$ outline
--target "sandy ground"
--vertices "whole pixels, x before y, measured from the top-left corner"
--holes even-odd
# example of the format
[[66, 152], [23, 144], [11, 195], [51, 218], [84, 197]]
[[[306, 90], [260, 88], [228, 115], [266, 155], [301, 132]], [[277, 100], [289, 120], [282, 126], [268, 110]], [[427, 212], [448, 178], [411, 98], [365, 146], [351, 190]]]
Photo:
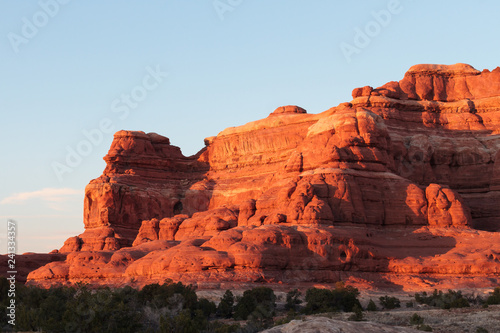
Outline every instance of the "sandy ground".
[[[384, 324], [392, 326], [403, 326], [410, 327], [410, 318], [415, 312], [424, 319], [424, 324], [428, 325], [433, 328], [433, 332], [452, 333], [468, 333], [475, 332], [479, 326], [487, 329], [489, 333], [500, 332], [500, 306], [496, 305], [485, 309], [476, 307], [461, 309], [442, 310], [438, 309], [412, 308], [409, 309], [405, 308], [388, 311], [365, 312], [365, 319], [372, 322]], [[350, 314], [344, 313], [339, 313], [328, 316], [334, 319], [343, 320], [347, 320]]]

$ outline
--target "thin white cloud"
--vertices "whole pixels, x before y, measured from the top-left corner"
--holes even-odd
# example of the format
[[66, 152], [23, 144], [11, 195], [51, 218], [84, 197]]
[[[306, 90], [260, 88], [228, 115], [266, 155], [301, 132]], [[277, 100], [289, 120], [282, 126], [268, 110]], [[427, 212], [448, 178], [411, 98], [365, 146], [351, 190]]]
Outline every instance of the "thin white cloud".
[[81, 214], [49, 214], [23, 215], [19, 215], [15, 214], [17, 215], [0, 215], [0, 219], [11, 219], [15, 220], [20, 219], [44, 218], [59, 219], [69, 219], [67, 218], [77, 219], [81, 218]]
[[68, 188], [46, 188], [37, 191], [17, 193], [5, 198], [0, 201], [0, 204], [4, 205], [11, 204], [20, 204], [32, 199], [36, 199], [41, 200], [49, 204], [54, 203], [59, 203], [75, 199], [79, 195], [83, 194], [81, 190], [79, 190]]

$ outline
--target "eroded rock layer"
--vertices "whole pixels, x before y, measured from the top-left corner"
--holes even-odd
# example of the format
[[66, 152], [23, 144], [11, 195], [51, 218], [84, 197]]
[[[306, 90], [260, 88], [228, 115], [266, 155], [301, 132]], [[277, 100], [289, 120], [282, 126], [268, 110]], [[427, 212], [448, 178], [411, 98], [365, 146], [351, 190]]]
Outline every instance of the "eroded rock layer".
[[341, 273], [419, 276], [457, 276], [474, 275], [496, 279], [499, 273], [500, 207], [496, 203], [500, 196], [500, 135], [500, 69], [480, 72], [466, 64], [413, 66], [400, 82], [391, 82], [379, 88], [365, 87], [353, 90], [353, 100], [318, 114], [309, 114], [297, 105], [280, 107], [264, 119], [228, 129], [205, 140], [205, 147], [196, 156], [186, 157], [165, 137], [152, 133], [118, 131], [105, 159], [107, 166], [102, 175], [86, 187], [84, 216], [85, 232], [66, 241], [60, 252], [68, 254], [65, 262], [53, 262], [31, 273], [29, 279], [31, 283], [45, 284], [84, 281], [93, 283], [142, 284], [169, 279], [200, 283], [269, 281], [278, 283], [331, 282], [338, 280]]

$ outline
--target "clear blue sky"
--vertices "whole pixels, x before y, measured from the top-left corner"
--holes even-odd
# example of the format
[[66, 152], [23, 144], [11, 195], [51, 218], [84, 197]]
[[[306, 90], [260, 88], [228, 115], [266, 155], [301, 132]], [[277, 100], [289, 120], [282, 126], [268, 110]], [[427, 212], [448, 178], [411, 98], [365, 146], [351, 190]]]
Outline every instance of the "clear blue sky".
[[[123, 129], [158, 133], [168, 137], [188, 156], [203, 148], [203, 138], [216, 134], [225, 128], [264, 118], [278, 106], [292, 104], [301, 106], [311, 113], [318, 113], [351, 99], [351, 89], [366, 85], [379, 86], [389, 81], [400, 80], [410, 66], [420, 63], [468, 63], [480, 70], [500, 66], [500, 45], [498, 41], [500, 4], [493, 1], [385, 1], [211, 0], [183, 1], [72, 0], [4, 1], [0, 2], [0, 97], [1, 123], [0, 253], [6, 253], [5, 243], [7, 219], [12, 218], [18, 222], [18, 252], [46, 252], [61, 246], [66, 238], [83, 232], [82, 216], [84, 187], [90, 180], [99, 176], [106, 165], [102, 159], [107, 152], [114, 132]], [[65, 162], [69, 150], [85, 152], [80, 161], [73, 158], [71, 167]], [[100, 128], [102, 139], [96, 133], [89, 147], [83, 132]], [[56, 176], [53, 165], [67, 165]], [[121, 100], [125, 95], [134, 95], [135, 100]]]

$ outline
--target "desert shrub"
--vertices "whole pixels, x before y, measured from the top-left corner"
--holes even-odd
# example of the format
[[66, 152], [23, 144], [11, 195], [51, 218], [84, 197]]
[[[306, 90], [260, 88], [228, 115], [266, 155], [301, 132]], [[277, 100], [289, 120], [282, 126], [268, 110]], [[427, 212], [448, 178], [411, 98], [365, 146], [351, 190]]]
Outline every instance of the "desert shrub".
[[496, 287], [494, 290], [486, 300], [486, 304], [492, 305], [495, 304], [500, 304], [500, 287]]
[[[16, 289], [16, 329], [24, 331], [59, 332], [157, 332], [200, 332], [210, 328], [208, 318], [214, 314], [216, 310], [215, 304], [205, 299], [198, 300], [193, 288], [179, 283], [169, 283], [161, 285], [155, 284], [146, 286], [140, 291], [130, 287], [112, 289], [107, 287], [94, 289], [82, 284], [72, 287], [53, 287], [49, 289], [20, 285]], [[210, 331], [223, 333], [234, 332], [238, 329], [237, 325], [213, 324]], [[0, 290], [4, 289], [5, 281], [0, 279]], [[5, 303], [5, 299], [0, 296], [0, 304]], [[258, 293], [257, 297], [263, 296]]]
[[160, 332], [165, 333], [197, 333], [207, 327], [208, 323], [207, 318], [203, 315], [203, 311], [199, 310], [196, 310], [193, 312], [188, 309], [183, 309], [178, 315], [174, 316], [162, 316], [160, 323]]
[[376, 311], [378, 310], [375, 303], [371, 298], [367, 306], [367, 309], [365, 310], [370, 311]]
[[83, 332], [137, 332], [142, 326], [142, 315], [137, 306], [137, 300], [130, 288], [111, 290], [110, 288], [90, 289], [82, 284], [75, 287], [55, 287], [48, 289], [43, 289], [35, 287], [25, 287], [20, 289], [18, 295], [18, 315], [16, 319], [16, 329], [32, 331], [56, 332], [73, 331], [78, 329]]
[[79, 287], [73, 298], [68, 301], [66, 305], [66, 310], [63, 317], [66, 331], [72, 331], [78, 329], [84, 332], [137, 332], [142, 326], [142, 313], [139, 308], [137, 300], [130, 291], [111, 290], [110, 288], [102, 288], [95, 290], [88, 289], [87, 287]]
[[317, 313], [338, 311], [339, 309], [335, 307], [332, 303], [331, 291], [326, 289], [311, 288], [306, 291], [306, 295], [305, 299], [307, 303], [304, 312], [308, 314]]
[[233, 318], [237, 320], [246, 320], [251, 312], [255, 310], [257, 306], [257, 302], [254, 297], [247, 295], [247, 297], [241, 296], [243, 297], [238, 297], [236, 298], [236, 302], [237, 302], [234, 308], [234, 311]]
[[56, 287], [48, 289], [44, 289], [35, 287], [16, 288], [17, 307], [16, 314], [16, 329], [30, 331], [34, 330], [51, 331], [65, 330], [65, 325], [63, 318], [68, 303], [72, 300], [76, 293], [75, 288], [61, 287]]
[[231, 318], [233, 314], [234, 299], [234, 295], [233, 294], [230, 290], [226, 290], [226, 291], [221, 300], [217, 308], [217, 314], [219, 317], [226, 318]]
[[469, 301], [462, 295], [461, 291], [456, 291], [450, 290], [446, 293], [441, 292], [443, 291], [434, 290], [433, 294], [428, 296], [425, 292], [421, 295], [417, 293], [415, 296], [415, 300], [419, 303], [441, 308], [443, 309], [458, 308], [469, 307]]
[[424, 324], [424, 318], [423, 318], [416, 313], [414, 313], [410, 318], [409, 322], [411, 326], [412, 325], [416, 325], [416, 328], [421, 331], [427, 331], [431, 332], [432, 330], [432, 328], [428, 325]]
[[357, 289], [350, 286], [338, 285], [333, 290], [312, 288], [308, 289], [306, 293], [306, 305], [304, 311], [307, 314], [330, 312], [339, 311], [352, 312], [355, 305], [361, 307], [358, 299], [359, 293]]
[[200, 298], [198, 302], [198, 307], [203, 313], [207, 318], [216, 313], [217, 309], [215, 303], [204, 298]]
[[411, 301], [409, 302], [407, 302], [406, 305], [407, 308], [413, 308], [414, 307], [414, 303]]
[[296, 289], [293, 290], [287, 293], [286, 300], [285, 309], [288, 310], [296, 310], [297, 305], [301, 304], [302, 302], [299, 298], [301, 295], [301, 293]]
[[238, 324], [228, 324], [218, 321], [211, 321], [213, 322], [209, 322], [207, 328], [207, 332], [216, 333], [231, 333], [240, 332], [242, 327]]
[[385, 309], [392, 309], [399, 308], [400, 306], [400, 301], [398, 298], [389, 296], [384, 296], [379, 298], [381, 304], [384, 308]]
[[417, 329], [421, 331], [432, 332], [433, 330], [431, 326], [424, 324], [422, 325], [417, 326]]
[[420, 316], [418, 314], [414, 313], [410, 319], [410, 325], [420, 325], [424, 323], [424, 319]]
[[141, 305], [149, 305], [158, 308], [179, 308], [179, 311], [186, 308], [195, 309], [197, 302], [197, 296], [193, 287], [185, 285], [179, 282], [177, 283], [168, 282], [161, 285], [157, 284], [152, 284], [144, 286], [139, 292], [138, 298]]
[[353, 314], [350, 316], [348, 318], [349, 321], [361, 321], [365, 318], [364, 317], [361, 306], [357, 305], [356, 304], [353, 308]]
[[234, 318], [244, 320], [249, 319], [261, 320], [266, 321], [274, 316], [276, 304], [275, 305], [276, 297], [272, 289], [265, 287], [258, 287], [245, 291], [241, 299], [240, 299], [235, 307]]
[[471, 295], [467, 297], [469, 304], [480, 305], [482, 306], [483, 305], [486, 303], [486, 299], [485, 299], [479, 295]]
[[272, 326], [272, 322], [268, 323], [264, 323], [260, 321], [256, 320], [250, 320], [246, 322], [245, 326], [242, 327], [238, 333], [255, 333], [260, 332], [271, 326]]
[[489, 333], [488, 330], [482, 327], [477, 327], [475, 332], [478, 333]]
[[297, 312], [293, 310], [289, 310], [286, 315], [287, 316], [274, 321], [274, 325], [272, 326], [277, 326], [281, 325], [286, 324], [293, 320], [301, 318], [300, 317], [300, 316]]

